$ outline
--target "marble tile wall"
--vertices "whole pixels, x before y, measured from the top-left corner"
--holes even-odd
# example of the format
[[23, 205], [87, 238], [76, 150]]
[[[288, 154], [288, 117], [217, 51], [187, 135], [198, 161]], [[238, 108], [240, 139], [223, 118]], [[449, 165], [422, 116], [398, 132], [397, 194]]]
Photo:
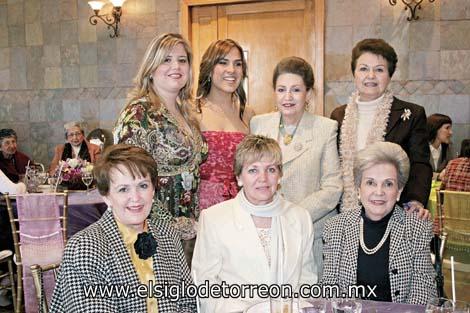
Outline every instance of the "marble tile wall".
[[394, 47], [398, 55], [397, 70], [392, 79], [390, 87], [399, 98], [424, 106], [428, 115], [439, 112], [450, 116], [453, 120], [454, 138], [454, 153], [459, 150], [461, 139], [470, 138], [470, 42], [467, 37], [470, 32], [470, 0], [442, 0], [431, 3], [424, 1], [421, 10], [416, 11], [420, 17], [419, 21], [408, 22], [406, 18], [410, 11], [403, 11], [403, 6], [400, 2], [392, 8], [387, 1], [345, 0], [327, 0], [326, 5], [325, 98], [325, 115], [329, 116], [334, 108], [347, 102], [350, 94], [354, 89], [350, 67], [350, 54], [355, 43], [365, 38], [378, 37], [385, 39]]
[[[178, 32], [178, 20], [179, 0], [128, 0], [124, 3], [120, 37], [115, 39], [109, 38], [109, 31], [101, 21], [95, 26], [90, 25], [88, 20], [92, 12], [85, 0], [0, 0], [0, 128], [11, 127], [18, 131], [19, 149], [31, 156], [37, 161], [48, 164], [53, 155], [54, 145], [64, 142], [63, 124], [71, 120], [81, 120], [85, 122], [88, 132], [98, 127], [111, 130], [117, 116], [126, 102], [126, 97], [132, 86], [132, 81], [148, 43], [155, 35], [165, 32]], [[108, 4], [103, 9], [102, 13], [109, 13], [112, 5]]]
[[[97, 127], [110, 129], [123, 105], [140, 61], [150, 39], [161, 32], [178, 32], [179, 0], [127, 0], [124, 4], [120, 38], [112, 39], [103, 23], [99, 22], [97, 26], [90, 25], [88, 20], [92, 12], [85, 0], [0, 0], [0, 127], [13, 127], [18, 131], [20, 148], [39, 162], [49, 163], [55, 145], [64, 141], [62, 125], [69, 120], [85, 120], [90, 131]], [[325, 114], [329, 115], [335, 107], [346, 102], [354, 87], [350, 70], [350, 52], [355, 42], [368, 37], [382, 37], [393, 45], [399, 56], [398, 67], [390, 87], [400, 98], [424, 105], [428, 114], [439, 112], [450, 115], [454, 122], [455, 143], [470, 135], [470, 42], [467, 38], [470, 31], [470, 0], [440, 0], [433, 3], [423, 2], [419, 21], [408, 22], [402, 5], [391, 7], [386, 0], [326, 0], [325, 51]], [[111, 6], [103, 7], [103, 12], [110, 12]]]

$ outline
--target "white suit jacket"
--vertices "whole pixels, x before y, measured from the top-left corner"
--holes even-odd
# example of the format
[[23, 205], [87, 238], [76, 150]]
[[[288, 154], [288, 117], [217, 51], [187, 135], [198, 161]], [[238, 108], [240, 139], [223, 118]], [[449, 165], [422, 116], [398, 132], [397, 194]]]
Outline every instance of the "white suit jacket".
[[[304, 208], [310, 213], [311, 219], [314, 224], [315, 242], [314, 250], [315, 260], [318, 266], [318, 274], [321, 275], [322, 267], [322, 245], [321, 238], [325, 221], [336, 214], [336, 206], [342, 193], [343, 185], [337, 149], [337, 122], [323, 117], [304, 112], [291, 143], [283, 151], [283, 176], [281, 182], [281, 194], [288, 200]], [[278, 141], [279, 135], [279, 125], [281, 114], [278, 112], [255, 116], [251, 119], [250, 126], [251, 133], [264, 135]]]
[[[201, 284], [208, 280], [210, 284], [221, 284], [222, 280], [229, 284], [270, 284], [270, 268], [251, 215], [241, 208], [236, 198], [218, 204], [202, 211], [199, 221], [199, 226], [192, 264], [192, 268], [196, 283]], [[315, 265], [313, 261], [312, 247], [314, 238], [312, 225], [307, 211], [281, 198], [282, 205], [289, 207], [287, 213], [281, 216], [281, 223], [283, 228], [287, 233], [285, 246], [287, 250], [287, 261], [283, 271], [284, 280], [291, 284], [294, 290], [298, 288], [303, 284], [315, 284], [317, 280]], [[238, 312], [242, 311], [252, 304], [263, 300], [255, 295], [255, 298], [231, 298], [227, 299], [201, 298], [201, 312]]]

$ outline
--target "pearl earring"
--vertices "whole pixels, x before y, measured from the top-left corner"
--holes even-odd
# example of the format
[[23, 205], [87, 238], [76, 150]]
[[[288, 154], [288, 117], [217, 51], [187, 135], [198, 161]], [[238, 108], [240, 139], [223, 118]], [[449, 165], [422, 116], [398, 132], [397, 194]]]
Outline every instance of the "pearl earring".
[[239, 181], [238, 180], [237, 184], [240, 188], [241, 187], [243, 186], [243, 182]]

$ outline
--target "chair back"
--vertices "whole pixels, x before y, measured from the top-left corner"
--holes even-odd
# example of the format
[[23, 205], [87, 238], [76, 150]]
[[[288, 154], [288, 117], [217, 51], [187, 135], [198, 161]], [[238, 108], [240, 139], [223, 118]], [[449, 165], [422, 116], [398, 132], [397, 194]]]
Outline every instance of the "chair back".
[[[60, 263], [67, 238], [67, 222], [68, 194], [66, 190], [64, 193], [38, 194], [25, 194], [16, 196], [16, 216], [9, 194], [5, 195], [12, 233], [15, 253], [15, 261], [17, 268], [17, 306], [21, 308], [22, 296], [24, 291], [25, 305], [26, 312], [37, 312], [37, 306], [30, 266], [34, 264], [44, 265]], [[55, 281], [52, 276], [44, 278], [46, 294], [50, 297]], [[63, 197], [63, 205], [61, 211], [57, 197]]]
[[36, 294], [36, 298], [38, 305], [38, 313], [48, 313], [49, 311], [48, 303], [46, 295], [44, 289], [44, 274], [52, 271], [54, 279], [54, 282], [57, 278], [58, 270], [60, 266], [60, 262], [55, 264], [51, 264], [43, 266], [37, 264], [31, 265], [31, 271], [35, 288]]
[[457, 261], [461, 263], [470, 264], [470, 192], [465, 192], [441, 190], [438, 193], [438, 202], [441, 213], [442, 228], [447, 240], [445, 247], [446, 253], [444, 254], [453, 255]]

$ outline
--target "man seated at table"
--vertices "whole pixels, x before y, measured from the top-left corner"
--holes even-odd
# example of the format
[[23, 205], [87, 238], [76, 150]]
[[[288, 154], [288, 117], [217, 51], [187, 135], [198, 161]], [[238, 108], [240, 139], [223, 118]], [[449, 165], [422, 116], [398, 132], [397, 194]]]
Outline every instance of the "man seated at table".
[[26, 167], [30, 161], [30, 158], [21, 152], [17, 150], [17, 136], [16, 132], [12, 129], [1, 129], [0, 132], [0, 170], [14, 183], [18, 183], [20, 175], [25, 174], [26, 170]]
[[55, 147], [54, 157], [49, 168], [49, 175], [54, 175], [60, 160], [66, 161], [67, 159], [78, 158], [94, 163], [99, 157], [101, 151], [99, 146], [90, 143], [85, 139], [84, 130], [80, 122], [74, 121], [64, 124], [66, 144], [60, 144]]

